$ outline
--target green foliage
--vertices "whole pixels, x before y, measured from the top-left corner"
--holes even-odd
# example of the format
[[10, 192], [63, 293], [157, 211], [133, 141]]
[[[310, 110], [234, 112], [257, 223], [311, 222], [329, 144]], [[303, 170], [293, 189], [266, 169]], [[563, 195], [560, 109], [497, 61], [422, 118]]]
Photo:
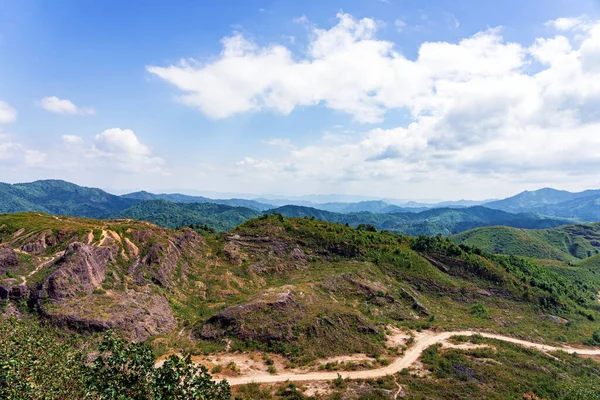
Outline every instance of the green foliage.
[[470, 312], [479, 318], [486, 318], [489, 316], [489, 312], [487, 308], [483, 303], [477, 302], [470, 308]]
[[138, 202], [110, 194], [99, 189], [83, 187], [60, 180], [44, 180], [28, 183], [11, 185], [0, 183], [0, 213], [9, 213], [33, 211], [59, 215], [67, 215], [97, 218], [103, 218], [108, 217]]
[[444, 349], [439, 345], [429, 347], [423, 352], [422, 361], [426, 369], [433, 373], [424, 378], [403, 374], [398, 374], [398, 382], [406, 387], [411, 398], [436, 400], [451, 398], [462, 399], [473, 398], [502, 400], [507, 399], [523, 399], [526, 393], [536, 393], [540, 398], [551, 399], [586, 400], [598, 399], [600, 395], [600, 376], [598, 372], [598, 364], [591, 360], [562, 352], [554, 353], [551, 357], [546, 354], [503, 342], [480, 338], [475, 343], [490, 345], [494, 348], [483, 348], [470, 350]]
[[452, 237], [453, 242], [479, 248], [489, 253], [504, 254], [541, 259], [552, 259], [566, 261], [572, 261], [597, 255], [600, 250], [600, 224], [593, 224], [585, 225], [579, 224], [547, 229], [534, 230], [526, 229], [518, 229], [502, 226], [480, 228], [458, 234]]
[[12, 318], [0, 320], [0, 399], [44, 400], [49, 399], [79, 400], [84, 397], [83, 364], [84, 354], [78, 347], [78, 343], [73, 339], [50, 327], [41, 327], [35, 321], [25, 320], [19, 320]]
[[158, 368], [154, 368], [154, 356], [150, 347], [142, 343], [129, 343], [115, 336], [110, 332], [105, 335], [99, 349], [101, 354], [96, 357], [86, 374], [87, 378], [87, 390], [91, 397], [99, 396], [104, 400], [137, 400], [198, 399], [225, 400], [230, 399], [230, 388], [226, 381], [218, 383], [212, 381], [205, 367], [198, 367], [193, 364], [189, 353], [183, 357], [172, 355]]
[[324, 221], [346, 224], [364, 229], [369, 226], [376, 230], [388, 230], [392, 232], [415, 236], [420, 235], [448, 235], [483, 226], [498, 225], [504, 225], [522, 228], [546, 228], [560, 226], [569, 222], [565, 220], [554, 219], [532, 214], [512, 214], [497, 210], [488, 209], [484, 207], [473, 207], [461, 209], [443, 208], [432, 209], [420, 212], [398, 212], [386, 213], [352, 212], [342, 213], [325, 211], [308, 207], [289, 205], [275, 209], [269, 212], [282, 214], [287, 217], [314, 218]]
[[248, 208], [240, 207], [233, 207], [225, 205], [210, 203], [176, 203], [165, 200], [152, 200], [145, 201], [123, 211], [118, 215], [122, 218], [128, 218], [146, 221], [162, 226], [170, 228], [177, 228], [185, 226], [206, 227], [221, 231], [228, 230], [248, 220], [260, 216], [260, 212]]

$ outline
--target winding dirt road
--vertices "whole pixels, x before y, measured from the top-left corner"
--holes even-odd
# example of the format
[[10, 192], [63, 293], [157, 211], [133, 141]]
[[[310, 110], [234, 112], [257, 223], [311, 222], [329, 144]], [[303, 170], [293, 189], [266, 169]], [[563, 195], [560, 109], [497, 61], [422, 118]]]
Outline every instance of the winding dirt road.
[[289, 373], [284, 373], [275, 375], [255, 376], [243, 376], [227, 378], [228, 383], [233, 386], [255, 382], [260, 383], [274, 383], [290, 381], [313, 381], [334, 380], [338, 378], [338, 374], [344, 379], [364, 379], [377, 378], [394, 374], [414, 364], [419, 358], [424, 350], [433, 345], [444, 342], [454, 336], [467, 336], [480, 335], [486, 338], [495, 339], [546, 352], [562, 350], [571, 353], [576, 353], [582, 355], [600, 355], [600, 349], [583, 349], [568, 347], [555, 347], [522, 340], [501, 335], [471, 331], [458, 331], [454, 332], [427, 332], [417, 337], [410, 348], [406, 350], [404, 355], [398, 358], [387, 366], [371, 370], [355, 371], [327, 372]]

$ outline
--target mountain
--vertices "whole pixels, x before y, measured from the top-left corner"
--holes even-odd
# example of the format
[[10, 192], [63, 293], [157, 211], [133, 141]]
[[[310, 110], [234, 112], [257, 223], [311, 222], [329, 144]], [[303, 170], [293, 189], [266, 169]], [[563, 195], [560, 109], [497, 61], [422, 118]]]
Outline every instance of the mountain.
[[457, 243], [476, 247], [491, 253], [507, 254], [542, 259], [552, 259], [566, 261], [573, 261], [594, 256], [600, 252], [600, 223], [593, 224], [581, 224], [562, 226], [557, 228], [532, 230], [528, 229], [518, 229], [500, 226], [480, 228], [468, 231], [452, 236], [451, 240]]
[[252, 218], [254, 218], [262, 214], [258, 211], [243, 207], [233, 207], [221, 204], [209, 203], [177, 203], [166, 200], [148, 200], [137, 204], [119, 213], [117, 217], [146, 221], [168, 228], [178, 228], [193, 225], [201, 226], [205, 225], [218, 231], [228, 230]]
[[447, 235], [456, 233], [482, 226], [499, 225], [532, 228], [545, 228], [563, 225], [568, 223], [567, 221], [553, 218], [549, 218], [529, 213], [519, 214], [512, 214], [497, 210], [488, 209], [480, 206], [460, 209], [448, 208], [433, 209], [420, 212], [405, 212], [382, 214], [376, 214], [364, 212], [360, 213], [335, 213], [307, 207], [295, 206], [285, 206], [270, 211], [290, 217], [310, 217], [325, 221], [357, 226], [361, 224], [372, 225], [379, 230], [385, 230], [410, 235]]
[[[364, 370], [387, 366], [415, 342], [444, 331], [481, 330], [551, 345], [592, 343], [600, 326], [600, 312], [597, 305], [598, 279], [583, 281], [560, 269], [555, 270], [518, 258], [484, 254], [475, 249], [460, 247], [445, 238], [400, 236], [387, 232], [374, 232], [306, 218], [285, 218], [281, 214], [260, 216], [222, 234], [199, 233], [190, 229], [172, 230], [133, 220], [96, 220], [22, 213], [0, 216], [0, 319], [15, 312], [24, 320], [65, 329], [68, 337], [78, 337], [90, 352], [96, 351], [97, 333], [111, 329], [131, 340], [144, 341], [162, 356], [189, 350], [220, 379], [327, 371]], [[488, 347], [428, 346], [421, 355], [422, 369], [428, 371], [426, 378], [410, 373], [357, 382], [343, 379], [324, 385], [338, 398], [361, 393], [362, 398], [390, 398], [396, 378], [411, 397], [422, 398], [505, 398], [494, 394], [501, 382], [504, 393], [517, 395], [544, 388], [543, 394], [565, 399], [551, 382], [580, 383], [584, 389], [597, 379], [596, 364], [564, 352], [549, 355], [480, 337], [471, 340]], [[303, 385], [292, 386], [287, 382], [276, 387], [239, 387], [242, 399], [271, 398], [263, 390], [285, 394], [278, 398], [302, 398]], [[31, 342], [26, 337], [10, 342], [14, 347]], [[331, 358], [353, 356], [351, 364]], [[457, 338], [455, 344], [469, 339]]]
[[260, 211], [268, 210], [273, 207], [271, 204], [267, 204], [252, 200], [242, 199], [212, 199], [200, 196], [192, 196], [181, 194], [155, 194], [143, 191], [122, 195], [123, 198], [132, 199], [143, 201], [148, 200], [166, 200], [178, 203], [209, 203], [220, 204], [235, 207], [245, 207]]
[[59, 215], [69, 215], [96, 218], [102, 218], [107, 217], [123, 210], [138, 202], [138, 201], [110, 194], [100, 189], [84, 187], [60, 180], [43, 180], [29, 183], [13, 184], [0, 184], [0, 213], [10, 213], [28, 211], [36, 211]]
[[485, 203], [484, 206], [488, 208], [499, 209], [504, 211], [516, 213], [523, 212], [535, 212], [549, 206], [567, 202], [580, 198], [594, 196], [600, 197], [600, 190], [588, 190], [580, 192], [571, 192], [549, 188], [545, 188], [533, 191], [525, 191], [514, 196], [504, 199]]

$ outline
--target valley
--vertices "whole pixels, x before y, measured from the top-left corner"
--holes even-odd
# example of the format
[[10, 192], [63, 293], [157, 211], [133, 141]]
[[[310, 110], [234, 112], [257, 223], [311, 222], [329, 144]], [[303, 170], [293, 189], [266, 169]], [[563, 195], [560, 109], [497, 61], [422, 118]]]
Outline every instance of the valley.
[[[0, 295], [5, 313], [42, 320], [86, 338], [113, 328], [128, 339], [147, 342], [158, 356], [190, 351], [198, 361], [211, 356], [214, 376], [226, 378], [236, 391], [254, 390], [251, 381], [266, 385], [262, 390], [276, 391], [287, 382], [331, 381], [331, 394], [344, 391], [362, 380], [375, 381], [392, 376], [408, 391], [411, 381], [436, 372], [436, 367], [417, 367], [439, 343], [439, 357], [484, 352], [487, 358], [502, 357], [504, 353], [470, 346], [451, 346], [454, 335], [472, 341], [490, 340], [494, 349], [504, 348], [498, 341], [553, 353], [543, 357], [557, 358], [555, 351], [562, 349], [581, 354], [598, 354], [598, 350], [576, 350], [600, 344], [600, 280], [594, 256], [587, 258], [587, 251], [560, 254], [565, 256], [538, 260], [493, 254], [469, 243], [457, 245], [454, 238], [403, 235], [322, 221], [311, 217], [289, 218], [279, 214], [262, 214], [226, 232], [216, 232], [200, 227], [174, 230], [131, 219], [100, 220], [32, 213], [0, 214]], [[551, 228], [583, 248], [594, 248], [593, 231], [574, 226]], [[246, 376], [243, 371], [244, 356], [275, 361]], [[525, 394], [527, 380], [509, 382]], [[351, 379], [342, 390], [338, 374]], [[505, 348], [518, 357], [525, 357], [521, 349]], [[439, 379], [421, 382], [426, 385], [439, 384]], [[573, 262], [577, 256], [586, 257], [580, 264]], [[559, 234], [535, 232], [553, 238]], [[379, 390], [368, 382], [371, 393]]]

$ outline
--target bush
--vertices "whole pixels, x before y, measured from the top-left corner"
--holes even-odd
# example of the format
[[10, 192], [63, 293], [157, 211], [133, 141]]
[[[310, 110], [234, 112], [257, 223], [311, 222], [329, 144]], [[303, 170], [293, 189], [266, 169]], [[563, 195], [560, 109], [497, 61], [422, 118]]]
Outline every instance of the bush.
[[85, 397], [83, 373], [84, 373], [84, 353], [78, 349], [78, 344], [74, 339], [63, 335], [58, 331], [49, 327], [40, 327], [35, 321], [25, 320], [18, 320], [12, 317], [8, 319], [0, 319], [0, 399], [17, 399], [30, 400], [48, 399], [79, 400]]
[[182, 399], [203, 399], [226, 400], [231, 399], [230, 388], [227, 381], [213, 382], [204, 365], [199, 367], [192, 363], [190, 353], [181, 357], [174, 355], [170, 356], [159, 369], [154, 367], [154, 356], [149, 346], [143, 343], [129, 343], [109, 332], [105, 336], [99, 348], [100, 352], [86, 372], [88, 396], [96, 399], [95, 395], [104, 400], [128, 400], [147, 399], [151, 400]]

